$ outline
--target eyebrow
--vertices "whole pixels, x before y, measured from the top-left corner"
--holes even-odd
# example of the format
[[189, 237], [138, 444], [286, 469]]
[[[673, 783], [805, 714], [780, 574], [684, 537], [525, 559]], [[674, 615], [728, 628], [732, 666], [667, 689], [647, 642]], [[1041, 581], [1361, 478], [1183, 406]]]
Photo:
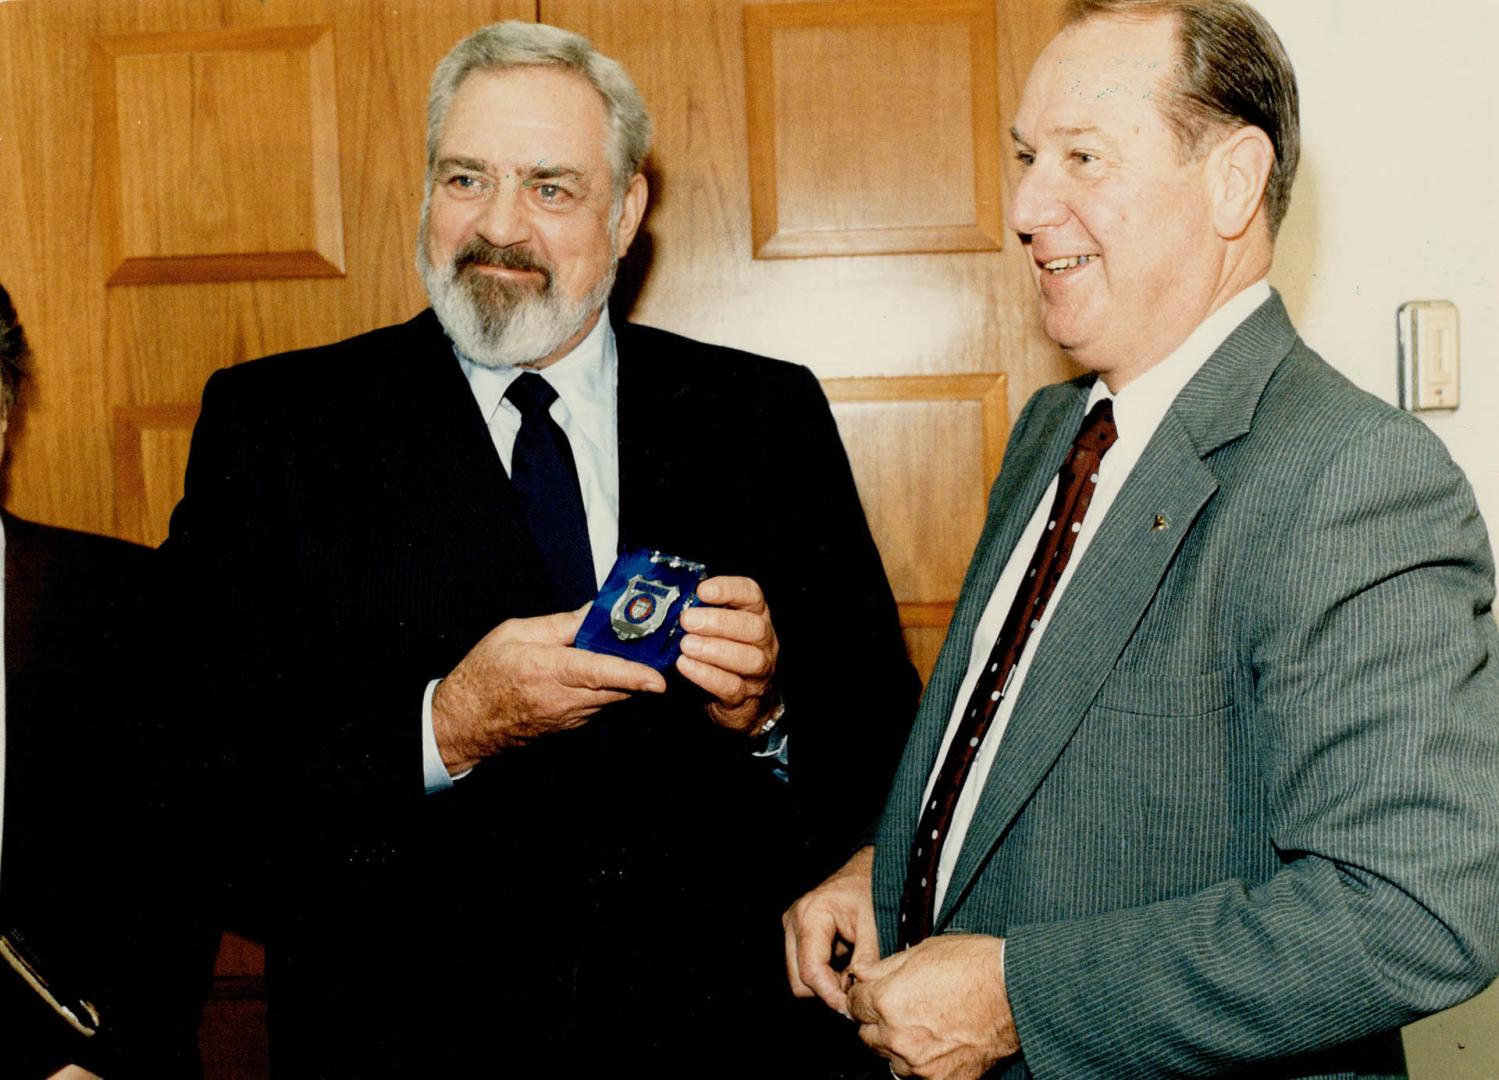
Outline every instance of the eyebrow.
[[458, 156], [450, 156], [439, 159], [436, 165], [438, 171], [454, 167], [479, 172], [486, 172], [490, 170], [489, 163], [480, 159]]
[[544, 162], [540, 162], [525, 174], [528, 179], [537, 180], [556, 179], [565, 177], [582, 179], [586, 178], [586, 172], [582, 167], [570, 165], [555, 165]]
[[[586, 173], [584, 169], [578, 166], [562, 164], [549, 164], [544, 161], [529, 170], [516, 170], [526, 179], [534, 181], [567, 178], [586, 179]], [[462, 156], [450, 156], [440, 159], [437, 163], [438, 170], [457, 168], [493, 174], [498, 168], [486, 160]]]
[[[1094, 125], [1057, 127], [1049, 130], [1048, 134], [1065, 137], [1076, 137], [1086, 135], [1092, 135], [1107, 138], [1106, 133], [1100, 128]], [[1029, 146], [1030, 142], [1021, 134], [1017, 128], [1013, 127], [1010, 130], [1010, 135], [1013, 141]]]

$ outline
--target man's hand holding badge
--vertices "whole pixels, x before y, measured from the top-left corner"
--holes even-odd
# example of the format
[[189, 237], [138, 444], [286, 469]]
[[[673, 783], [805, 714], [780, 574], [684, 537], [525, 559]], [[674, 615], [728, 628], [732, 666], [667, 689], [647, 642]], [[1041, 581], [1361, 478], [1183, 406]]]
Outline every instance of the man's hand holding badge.
[[698, 596], [705, 606], [696, 606], [683, 613], [681, 624], [686, 633], [676, 665], [678, 672], [713, 696], [706, 709], [711, 720], [723, 728], [747, 734], [759, 733], [779, 704], [773, 682], [780, 647], [767, 604], [758, 583], [747, 577], [722, 576], [705, 579], [698, 587]]
[[778, 655], [778, 643], [763, 594], [757, 583], [748, 577], [704, 577], [704, 565], [657, 551], [639, 549], [622, 552], [585, 621], [575, 643], [581, 648], [636, 660], [662, 671], [673, 664], [681, 675], [711, 695], [706, 711], [713, 722], [729, 730], [750, 733], [759, 728], [774, 709], [772, 679]]
[[638, 693], [662, 693], [667, 688], [663, 670], [674, 665], [682, 676], [711, 695], [705, 711], [713, 722], [729, 730], [754, 734], [776, 708], [772, 680], [779, 646], [762, 591], [751, 578], [726, 576], [703, 578], [703, 564], [639, 548], [622, 553], [596, 601], [575, 611], [503, 622], [478, 642], [435, 690], [432, 703], [433, 726], [445, 766], [454, 775], [472, 768], [485, 758], [545, 735], [582, 726], [598, 709]]

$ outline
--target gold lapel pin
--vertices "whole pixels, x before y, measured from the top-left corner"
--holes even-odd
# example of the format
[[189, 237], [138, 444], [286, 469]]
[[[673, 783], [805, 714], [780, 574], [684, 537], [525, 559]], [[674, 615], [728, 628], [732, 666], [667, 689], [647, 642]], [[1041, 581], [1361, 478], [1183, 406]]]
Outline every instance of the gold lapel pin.
[[1167, 520], [1163, 515], [1157, 514], [1151, 526], [1152, 531], [1160, 532], [1166, 529], [1168, 524]]

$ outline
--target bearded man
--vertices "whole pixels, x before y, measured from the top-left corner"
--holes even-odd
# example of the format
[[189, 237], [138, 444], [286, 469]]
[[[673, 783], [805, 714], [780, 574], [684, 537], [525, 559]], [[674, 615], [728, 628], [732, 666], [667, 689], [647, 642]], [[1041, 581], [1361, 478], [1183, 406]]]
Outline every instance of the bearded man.
[[[417, 263], [433, 306], [408, 322], [328, 346], [227, 368], [210, 379], [167, 549], [207, 653], [201, 668], [222, 728], [221, 785], [237, 826], [235, 886], [267, 926], [273, 1066], [278, 1075], [595, 1075], [632, 1061], [665, 1076], [729, 1075], [770, 1067], [742, 1049], [763, 1026], [805, 1035], [778, 980], [778, 910], [849, 849], [849, 837], [878, 807], [912, 714], [917, 684], [904, 653], [893, 604], [826, 401], [808, 370], [610, 320], [605, 309], [617, 266], [643, 220], [650, 121], [626, 72], [577, 35], [538, 24], [502, 23], [461, 41], [434, 72]], [[698, 606], [682, 614], [681, 656], [667, 672], [573, 646], [585, 609], [623, 548], [655, 549], [707, 564]], [[862, 672], [858, 707], [845, 706], [849, 671]]]

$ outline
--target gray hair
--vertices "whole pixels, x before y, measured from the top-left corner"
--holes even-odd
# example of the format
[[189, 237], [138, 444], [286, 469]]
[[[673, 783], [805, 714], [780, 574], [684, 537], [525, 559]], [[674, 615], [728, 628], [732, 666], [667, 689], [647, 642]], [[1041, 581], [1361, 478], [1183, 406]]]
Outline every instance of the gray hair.
[[7, 291], [0, 284], [0, 408], [8, 410], [16, 401], [29, 367], [30, 351], [23, 328]]
[[611, 167], [616, 204], [640, 169], [650, 147], [652, 123], [640, 94], [620, 63], [596, 51], [588, 38], [550, 25], [507, 20], [486, 26], [463, 39], [449, 51], [434, 71], [428, 100], [427, 167], [429, 174], [435, 166], [440, 135], [451, 101], [464, 80], [475, 72], [497, 72], [524, 66], [550, 66], [578, 73], [589, 82], [604, 100], [609, 133], [605, 149]]
[[1180, 67], [1169, 99], [1162, 104], [1162, 113], [1176, 135], [1179, 150], [1190, 160], [1204, 151], [1207, 135], [1242, 126], [1255, 126], [1266, 133], [1276, 153], [1264, 196], [1269, 233], [1273, 239], [1287, 211], [1300, 154], [1299, 97], [1294, 70], [1278, 36], [1262, 16], [1242, 0], [1069, 0], [1065, 16], [1068, 26], [1098, 17], [1150, 18], [1167, 15], [1176, 18]]

